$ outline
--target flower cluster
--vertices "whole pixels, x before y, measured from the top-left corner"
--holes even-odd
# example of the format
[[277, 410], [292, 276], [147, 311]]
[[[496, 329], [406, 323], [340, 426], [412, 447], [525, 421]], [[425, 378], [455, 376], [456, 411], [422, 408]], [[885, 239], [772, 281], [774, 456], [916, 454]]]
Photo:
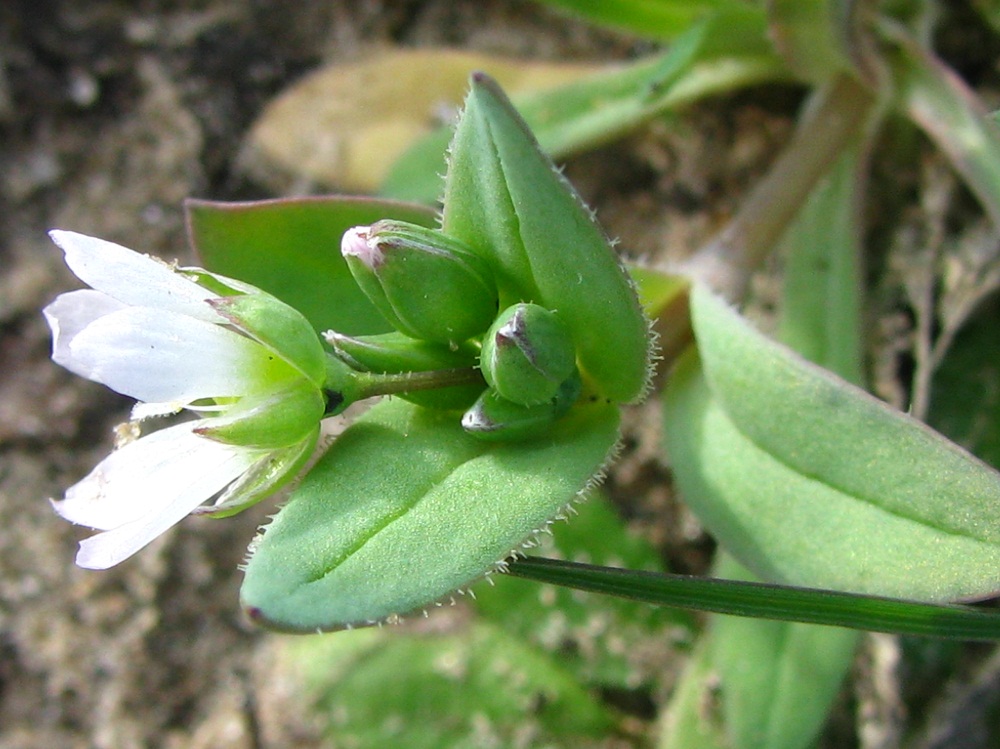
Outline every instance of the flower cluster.
[[[460, 423], [467, 432], [483, 439], [509, 441], [541, 434], [575, 402], [582, 390], [572, 334], [556, 313], [537, 304], [519, 302], [498, 313], [499, 295], [490, 264], [461, 242], [439, 231], [397, 221], [380, 221], [370, 226], [355, 227], [344, 234], [341, 251], [359, 287], [392, 326], [409, 340], [418, 339], [428, 344], [444, 344], [425, 366], [441, 368], [454, 364], [454, 354], [473, 337], [475, 344], [462, 364], [480, 369], [483, 379], [466, 402], [448, 401], [447, 406], [466, 409]], [[382, 368], [391, 367], [398, 372], [412, 363], [407, 355], [412, 345], [398, 339], [395, 344], [383, 345]], [[356, 341], [355, 345], [386, 343], [383, 338]], [[399, 350], [397, 363], [392, 362], [392, 348]], [[467, 387], [462, 392], [467, 398], [470, 392]]]

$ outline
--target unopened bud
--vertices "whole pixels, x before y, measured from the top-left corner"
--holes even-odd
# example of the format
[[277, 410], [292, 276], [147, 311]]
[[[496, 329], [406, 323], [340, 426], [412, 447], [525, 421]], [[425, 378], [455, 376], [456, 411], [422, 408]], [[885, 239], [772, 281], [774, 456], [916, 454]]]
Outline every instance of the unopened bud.
[[342, 253], [358, 285], [389, 322], [399, 331], [414, 338], [451, 344], [456, 344], [485, 331], [496, 314], [497, 293], [490, 269], [485, 261], [462, 244], [438, 231], [397, 221], [382, 220], [368, 227], [355, 227], [345, 232], [342, 242]]
[[504, 398], [492, 389], [487, 389], [463, 416], [462, 427], [472, 435], [487, 441], [518, 441], [544, 435], [555, 421], [566, 413], [579, 397], [582, 387], [580, 376], [575, 373], [560, 385], [555, 395], [547, 402], [534, 405], [522, 405]]
[[523, 405], [533, 405], [547, 402], [556, 395], [560, 387], [575, 371], [575, 350], [570, 332], [555, 313], [536, 304], [520, 303], [507, 308], [499, 315], [484, 337], [480, 360], [481, 369], [488, 384], [500, 395], [511, 402]]
[[330, 330], [322, 334], [338, 357], [360, 371], [392, 373], [476, 366], [478, 348], [470, 342], [452, 347], [446, 344], [416, 339], [398, 332], [366, 336], [350, 336]]

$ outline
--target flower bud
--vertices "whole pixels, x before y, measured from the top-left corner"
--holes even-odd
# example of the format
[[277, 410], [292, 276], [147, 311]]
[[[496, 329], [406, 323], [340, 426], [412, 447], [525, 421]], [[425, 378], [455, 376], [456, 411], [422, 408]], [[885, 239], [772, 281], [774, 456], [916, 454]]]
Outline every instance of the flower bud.
[[368, 227], [355, 227], [345, 232], [342, 242], [342, 253], [358, 285], [390, 323], [401, 332], [415, 338], [455, 345], [485, 330], [496, 315], [497, 293], [487, 262], [459, 242], [437, 231], [397, 221], [382, 220]]
[[575, 371], [572, 376], [559, 385], [554, 396], [548, 402], [532, 405], [525, 405], [512, 402], [491, 389], [486, 390], [462, 418], [462, 427], [472, 435], [487, 441], [518, 441], [544, 435], [555, 421], [566, 413], [579, 397], [582, 387], [581, 378]]
[[479, 364], [487, 383], [502, 397], [514, 403], [529, 405], [545, 403], [554, 397], [562, 384], [575, 372], [575, 351], [571, 335], [556, 313], [535, 304], [519, 303], [508, 308], [498, 316], [484, 338]]

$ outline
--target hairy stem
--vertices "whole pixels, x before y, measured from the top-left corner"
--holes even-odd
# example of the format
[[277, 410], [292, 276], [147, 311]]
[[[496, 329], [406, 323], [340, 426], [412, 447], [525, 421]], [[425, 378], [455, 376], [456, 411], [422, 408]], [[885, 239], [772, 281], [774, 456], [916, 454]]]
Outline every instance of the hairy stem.
[[359, 398], [366, 398], [381, 395], [388, 395], [443, 388], [458, 385], [482, 383], [485, 388], [485, 382], [479, 369], [474, 367], [460, 368], [390, 374], [361, 373], [357, 375], [361, 382]]

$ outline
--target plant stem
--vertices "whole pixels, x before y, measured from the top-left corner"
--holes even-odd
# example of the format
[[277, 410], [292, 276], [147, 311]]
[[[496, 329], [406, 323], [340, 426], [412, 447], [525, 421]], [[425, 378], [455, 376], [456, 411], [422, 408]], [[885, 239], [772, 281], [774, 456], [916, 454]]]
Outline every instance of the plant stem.
[[384, 395], [388, 395], [441, 388], [458, 385], [481, 383], [485, 386], [485, 382], [479, 369], [474, 367], [400, 373], [357, 373], [360, 385], [358, 399]]
[[846, 75], [839, 75], [815, 94], [788, 145], [763, 180], [752, 191], [738, 212], [722, 231], [673, 271], [706, 282], [730, 301], [737, 302], [745, 295], [750, 274], [777, 244], [817, 182], [826, 172], [853, 137], [863, 127], [875, 98], [863, 84]]

